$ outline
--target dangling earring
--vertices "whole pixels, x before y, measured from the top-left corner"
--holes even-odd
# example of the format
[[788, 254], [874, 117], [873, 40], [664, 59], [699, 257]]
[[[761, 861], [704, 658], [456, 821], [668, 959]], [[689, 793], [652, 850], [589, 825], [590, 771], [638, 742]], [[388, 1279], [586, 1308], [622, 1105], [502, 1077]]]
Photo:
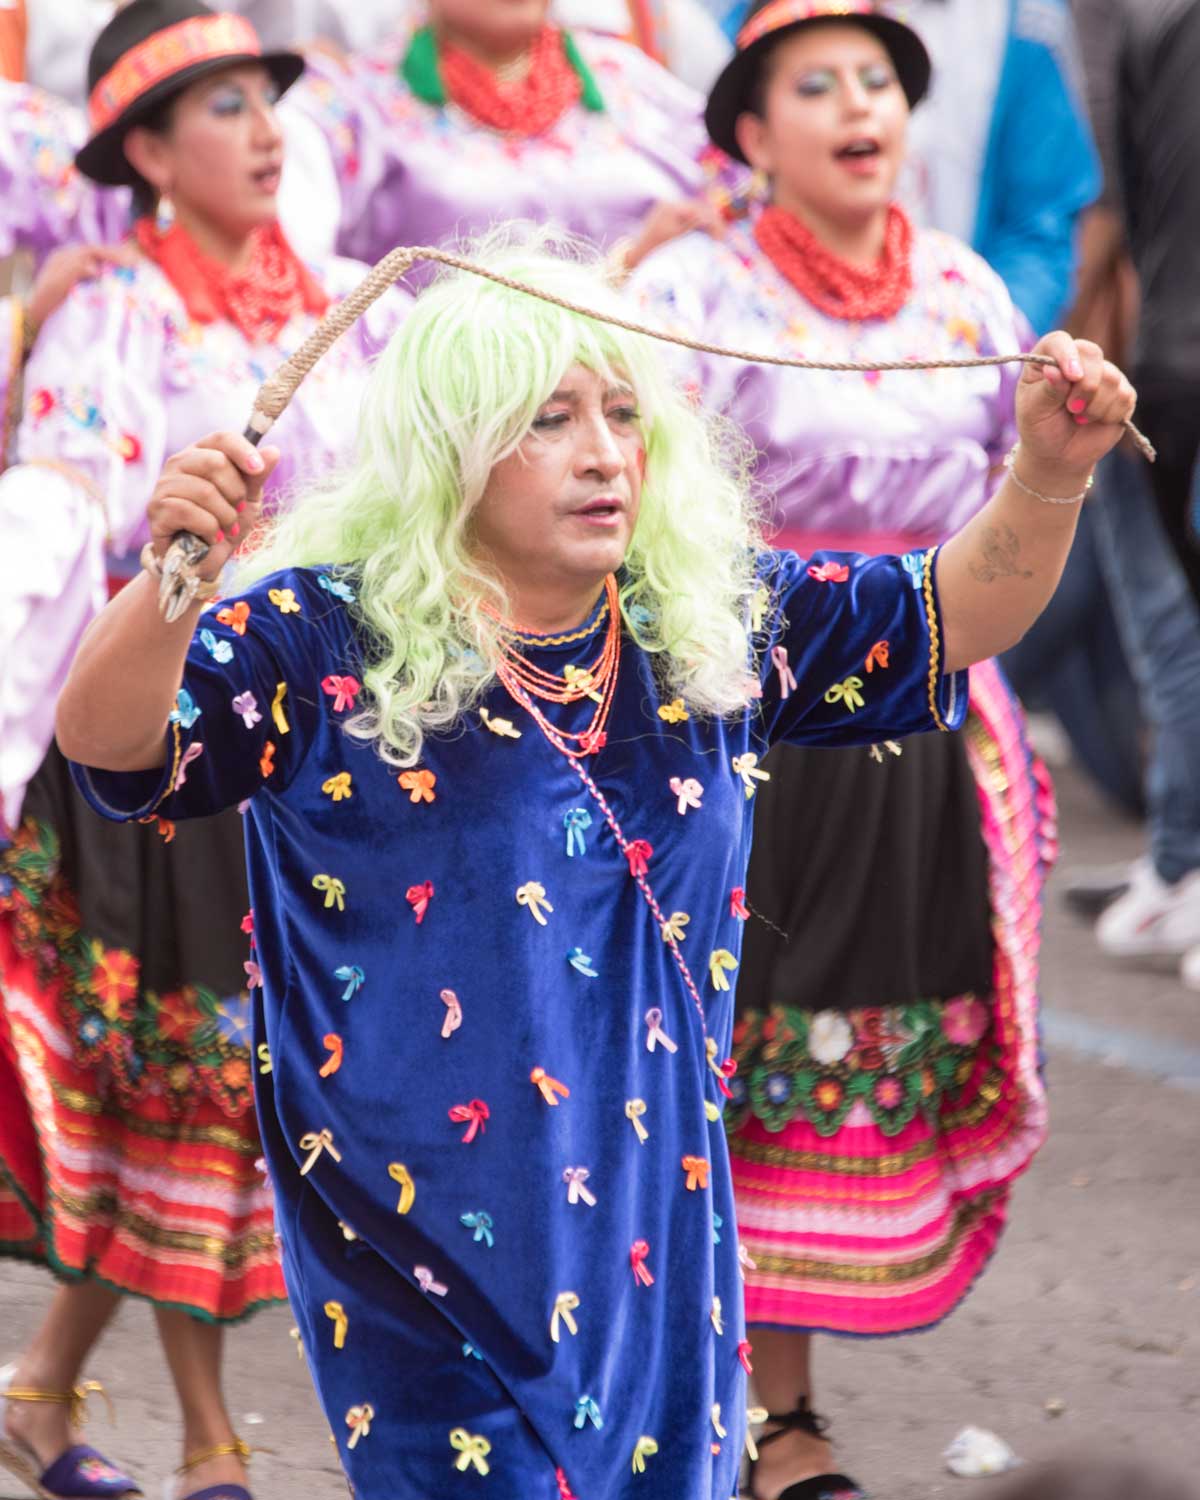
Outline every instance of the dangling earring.
[[164, 192], [159, 198], [156, 210], [155, 223], [156, 229], [159, 234], [166, 234], [173, 227], [175, 220], [175, 208], [172, 200], [168, 194]]

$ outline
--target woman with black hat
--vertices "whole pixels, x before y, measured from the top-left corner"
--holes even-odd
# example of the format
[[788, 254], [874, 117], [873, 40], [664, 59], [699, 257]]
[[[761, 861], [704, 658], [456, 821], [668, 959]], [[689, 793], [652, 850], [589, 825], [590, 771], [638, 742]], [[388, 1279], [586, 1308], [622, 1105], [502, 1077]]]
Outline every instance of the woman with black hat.
[[[220, 1393], [222, 1327], [285, 1295], [253, 1109], [249, 1014], [258, 976], [238, 814], [177, 831], [165, 821], [121, 831], [92, 814], [74, 791], [51, 737], [54, 702], [80, 634], [113, 590], [138, 571], [146, 501], [165, 457], [201, 430], [240, 424], [264, 375], [298, 346], [330, 303], [357, 285], [364, 268], [347, 262], [301, 263], [275, 220], [282, 151], [274, 104], [304, 67], [293, 53], [264, 54], [249, 23], [188, 0], [132, 0], [97, 38], [89, 71], [91, 134], [78, 165], [95, 182], [132, 186], [139, 207], [130, 259], [75, 287], [43, 327], [27, 368], [16, 464], [0, 476], [0, 629], [6, 658], [0, 699], [0, 1253], [45, 1262], [63, 1282], [43, 1326], [0, 1382], [0, 1464], [44, 1498], [136, 1495], [137, 1485], [74, 1436], [83, 1363], [123, 1294], [151, 1301], [184, 1412], [181, 1494], [244, 1500], [246, 1447], [235, 1436]], [[332, 352], [287, 420], [286, 461], [264, 449], [269, 494], [343, 457], [354, 429], [367, 361], [399, 321], [409, 301], [398, 292]], [[266, 717], [283, 736], [294, 708], [279, 695], [237, 705], [246, 726]]]
[[[927, 1328], [951, 1312], [986, 1266], [1005, 1222], [1010, 1188], [1045, 1136], [1045, 1098], [1037, 1060], [1037, 952], [1042, 883], [1052, 835], [1050, 793], [1026, 742], [1018, 708], [994, 663], [971, 669], [971, 712], [965, 736], [944, 735], [863, 752], [775, 751], [757, 798], [755, 848], [741, 910], [747, 920], [729, 1131], [741, 1236], [756, 1264], [746, 1283], [757, 1393], [775, 1415], [751, 1487], [758, 1500], [802, 1500], [855, 1485], [831, 1482], [829, 1449], [811, 1406], [810, 1336], [817, 1331], [869, 1337]], [[893, 197], [909, 117], [929, 85], [930, 61], [917, 34], [864, 0], [766, 0], [751, 7], [733, 59], [713, 88], [705, 115], [713, 142], [767, 174], [772, 202], [718, 241], [694, 234], [654, 254], [634, 276], [633, 288], [656, 321], [728, 346], [851, 362], [985, 355], [1022, 348], [1028, 334], [1000, 280], [965, 246], [942, 234], [915, 231]], [[746, 427], [759, 451], [757, 480], [774, 498], [776, 518], [802, 555], [828, 545], [909, 553], [948, 535], [984, 505], [1012, 445], [1014, 367], [919, 374], [787, 372], [699, 356], [685, 366], [706, 402]], [[883, 640], [843, 688], [848, 711], [888, 663]], [[991, 576], [1018, 573], [1022, 562], [998, 535]], [[1024, 474], [1019, 450], [1009, 460], [1017, 484]]]

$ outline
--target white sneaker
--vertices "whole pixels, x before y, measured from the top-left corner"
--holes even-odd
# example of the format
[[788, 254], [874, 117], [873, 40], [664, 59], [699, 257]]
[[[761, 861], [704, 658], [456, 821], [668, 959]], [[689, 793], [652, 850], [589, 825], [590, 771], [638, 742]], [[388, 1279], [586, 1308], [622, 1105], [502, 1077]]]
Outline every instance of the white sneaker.
[[1200, 993], [1200, 946], [1196, 946], [1185, 953], [1181, 963], [1180, 973], [1182, 981], [1187, 988]]
[[1182, 956], [1200, 945], [1200, 871], [1193, 871], [1176, 883], [1168, 884], [1159, 877], [1150, 859], [1145, 857], [1132, 867], [1129, 889], [1102, 912], [1095, 929], [1098, 944], [1107, 954], [1119, 957]]

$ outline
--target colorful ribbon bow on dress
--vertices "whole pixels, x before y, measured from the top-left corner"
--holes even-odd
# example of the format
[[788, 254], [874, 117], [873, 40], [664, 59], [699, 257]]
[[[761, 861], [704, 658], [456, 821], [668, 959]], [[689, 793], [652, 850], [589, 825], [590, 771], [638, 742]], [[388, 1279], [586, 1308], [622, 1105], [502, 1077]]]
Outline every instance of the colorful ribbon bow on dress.
[[807, 569], [807, 575], [815, 581], [841, 583], [848, 581], [850, 575], [850, 571], [847, 565], [832, 560], [828, 560], [821, 564], [812, 566]]
[[490, 1117], [490, 1108], [482, 1099], [473, 1099], [467, 1104], [460, 1104], [452, 1107], [448, 1112], [450, 1120], [456, 1123], [469, 1123], [469, 1128], [462, 1139], [463, 1143], [471, 1143], [480, 1131], [486, 1131], [486, 1122]]
[[487, 729], [499, 737], [514, 739], [522, 738], [522, 732], [508, 719], [491, 715], [486, 707], [481, 707], [479, 711], [482, 721]]
[[435, 893], [434, 884], [427, 880], [409, 887], [406, 892], [406, 901], [413, 907], [415, 920], [418, 925], [422, 923]]
[[398, 1215], [406, 1215], [411, 1209], [415, 1200], [415, 1184], [410, 1172], [406, 1165], [402, 1163], [392, 1163], [387, 1167], [389, 1177], [399, 1185], [401, 1189], [397, 1210]]
[[644, 1240], [638, 1240], [632, 1244], [630, 1254], [630, 1262], [635, 1278], [640, 1284], [648, 1287], [654, 1283], [654, 1278], [646, 1264], [650, 1249], [648, 1242]]
[[593, 820], [590, 812], [587, 808], [576, 807], [567, 810], [563, 816], [563, 825], [567, 833], [566, 848], [567, 857], [582, 855], [587, 851], [583, 833], [592, 826]]
[[361, 689], [361, 684], [354, 676], [330, 674], [322, 679], [321, 685], [324, 692], [334, 698], [333, 712], [340, 712], [354, 708], [357, 695]]
[[634, 1127], [639, 1143], [644, 1144], [649, 1138], [648, 1129], [640, 1122], [647, 1111], [646, 1101], [637, 1097], [626, 1102], [625, 1107], [625, 1114]]
[[554, 908], [547, 898], [545, 887], [537, 881], [529, 881], [516, 890], [516, 900], [518, 904], [528, 909], [538, 924], [544, 926], [548, 925], [542, 909], [553, 914]]
[[574, 1427], [581, 1431], [589, 1420], [597, 1431], [603, 1427], [603, 1419], [598, 1405], [591, 1396], [586, 1394], [579, 1397], [575, 1403]]
[[750, 1429], [752, 1425], [761, 1425], [769, 1420], [769, 1413], [766, 1408], [758, 1407], [748, 1408], [746, 1416], [747, 1425], [745, 1442], [747, 1455], [751, 1461], [757, 1463], [759, 1459], [759, 1452]]
[[869, 675], [877, 665], [882, 670], [888, 669], [890, 664], [890, 643], [886, 640], [880, 640], [873, 645], [865, 660], [865, 669]]
[[307, 1132], [300, 1140], [299, 1145], [300, 1151], [307, 1151], [309, 1155], [300, 1169], [300, 1175], [305, 1176], [312, 1170], [324, 1150], [339, 1164], [343, 1159], [335, 1146], [332, 1131], [326, 1128], [318, 1132]]
[[239, 694], [232, 699], [232, 707], [234, 712], [241, 717], [246, 728], [250, 729], [262, 720], [262, 714], [258, 711], [256, 698], [252, 692], [247, 691]]
[[717, 1078], [719, 1090], [725, 1098], [732, 1098], [732, 1092], [727, 1081], [736, 1074], [738, 1065], [735, 1059], [729, 1057], [719, 1064], [717, 1060], [717, 1043], [714, 1037], [708, 1037], [705, 1044], [707, 1065]]
[[325, 897], [324, 906], [326, 910], [336, 907], [338, 911], [344, 911], [345, 903], [346, 887], [341, 880], [326, 874], [319, 874], [312, 878], [312, 887], [319, 892], [323, 892]]
[[726, 974], [738, 968], [738, 962], [732, 953], [725, 949], [716, 949], [710, 956], [709, 965], [711, 982], [714, 988], [719, 991], [727, 991], [731, 988]]
[[398, 783], [402, 790], [409, 792], [411, 804], [433, 803], [436, 799], [435, 787], [437, 778], [434, 773], [426, 769], [416, 769], [402, 772], [398, 778]]
[[663, 1013], [660, 1007], [651, 1007], [645, 1014], [644, 1019], [648, 1029], [646, 1041], [646, 1047], [649, 1052], [654, 1052], [657, 1045], [662, 1045], [667, 1052], [674, 1053], [678, 1051], [677, 1046], [662, 1028]]
[[573, 968], [586, 977], [599, 977], [598, 972], [592, 966], [592, 961], [591, 957], [583, 953], [581, 948], [575, 947], [568, 952], [568, 961]]
[[323, 1078], [331, 1076], [339, 1070], [342, 1064], [344, 1056], [344, 1044], [342, 1038], [335, 1033], [327, 1033], [323, 1038], [323, 1044], [331, 1055], [319, 1071], [319, 1076]]
[[463, 1023], [463, 1014], [461, 1004], [455, 992], [449, 989], [442, 989], [439, 996], [447, 1009], [441, 1029], [441, 1036], [448, 1039]]
[[710, 1164], [706, 1159], [691, 1155], [687, 1155], [682, 1158], [682, 1167], [686, 1174], [686, 1188], [690, 1191], [703, 1190], [707, 1189]]
[[204, 752], [204, 745], [198, 742], [192, 742], [183, 753], [178, 766], [174, 784], [175, 789], [181, 788], [185, 785], [187, 768]]
[[902, 564], [909, 577], [914, 590], [921, 590], [924, 584], [925, 564], [925, 555], [921, 553], [907, 553], [902, 558]]
[[446, 1296], [449, 1288], [436, 1280], [431, 1270], [424, 1266], [414, 1266], [413, 1275], [418, 1284], [420, 1290], [427, 1295]]
[[751, 752], [732, 758], [732, 770], [742, 779], [746, 800], [754, 796], [757, 789], [755, 783], [759, 781], [765, 782], [771, 780], [771, 774], [758, 768], [758, 754]]
[[743, 887], [734, 887], [731, 892], [730, 899], [730, 913], [733, 918], [744, 921], [749, 920], [751, 913], [746, 901], [746, 893]]
[[487, 1476], [490, 1467], [486, 1460], [491, 1451], [491, 1443], [484, 1436], [470, 1434], [462, 1427], [453, 1430], [450, 1435], [450, 1445], [460, 1455], [455, 1463], [456, 1470], [464, 1473], [473, 1466], [480, 1475]]
[[219, 611], [216, 616], [218, 622], [230, 628], [239, 636], [245, 636], [247, 623], [251, 613], [251, 606], [245, 601], [239, 601], [232, 606], [228, 606]]
[[571, 1335], [577, 1335], [578, 1329], [573, 1313], [580, 1307], [580, 1298], [574, 1291], [565, 1291], [557, 1295], [554, 1303], [550, 1325], [551, 1338], [556, 1343], [560, 1342], [560, 1322], [565, 1324]]
[[232, 644], [225, 640], [217, 638], [209, 629], [203, 629], [200, 633], [200, 641], [210, 653], [218, 664], [226, 665], [234, 659], [234, 652]]
[[686, 939], [686, 928], [690, 923], [690, 916], [687, 912], [675, 911], [662, 923], [661, 932], [664, 941], [670, 943], [680, 943]]
[[369, 1436], [375, 1413], [374, 1407], [368, 1403], [352, 1406], [346, 1413], [345, 1421], [351, 1432], [347, 1447], [353, 1450], [361, 1438]]
[[794, 674], [790, 666], [787, 651], [783, 646], [774, 646], [771, 651], [771, 661], [779, 676], [781, 699], [785, 700], [789, 697], [791, 692], [796, 691], [798, 685]]
[[748, 1340], [741, 1340], [738, 1345], [738, 1357], [747, 1375], [753, 1374], [753, 1367], [751, 1362], [752, 1346]]
[[595, 1197], [585, 1184], [590, 1177], [590, 1170], [585, 1167], [578, 1166], [565, 1168], [561, 1178], [568, 1187], [568, 1203], [572, 1205], [582, 1202], [589, 1206], [595, 1206], [597, 1201]]
[[339, 1301], [331, 1300], [324, 1303], [324, 1314], [334, 1322], [334, 1348], [339, 1350], [344, 1349], [348, 1327], [348, 1318], [343, 1306]]
[[569, 1088], [556, 1079], [550, 1076], [543, 1067], [538, 1066], [531, 1070], [530, 1081], [536, 1085], [546, 1103], [552, 1106], [558, 1106], [559, 1096], [563, 1098], [569, 1097], [570, 1092]]
[[724, 1331], [722, 1302], [720, 1296], [713, 1296], [710, 1312], [710, 1321], [717, 1335], [723, 1337]]
[[677, 697], [669, 703], [660, 705], [657, 710], [658, 717], [666, 723], [675, 724], [688, 721], [690, 716], [683, 699]]
[[273, 588], [268, 591], [269, 601], [285, 614], [301, 612], [301, 606], [296, 600], [294, 592], [291, 588], [280, 589]]
[[825, 694], [825, 701], [830, 704], [844, 703], [849, 712], [854, 713], [857, 709], [865, 706], [865, 700], [860, 691], [863, 686], [862, 678], [851, 676], [844, 681], [833, 685]]
[[653, 854], [653, 846], [644, 840], [635, 840], [627, 845], [624, 852], [629, 863], [631, 875], [635, 877], [644, 876], [648, 873], [648, 862]]
[[473, 1230], [473, 1243], [484, 1243], [489, 1247], [494, 1247], [494, 1222], [489, 1214], [483, 1211], [460, 1214], [460, 1222], [466, 1227]]
[[338, 980], [345, 982], [346, 987], [342, 995], [342, 1000], [347, 1003], [357, 992], [365, 982], [365, 973], [359, 965], [343, 965], [335, 969], [333, 977]]
[[272, 718], [276, 728], [281, 736], [290, 733], [290, 727], [283, 706], [288, 689], [287, 682], [281, 682], [276, 685], [276, 690], [271, 707]]
[[677, 798], [677, 812], [684, 816], [689, 809], [700, 809], [702, 805], [703, 786], [694, 778], [671, 777], [669, 783], [670, 792]]
[[725, 1427], [723, 1426], [721, 1418], [722, 1410], [720, 1403], [714, 1403], [711, 1410], [710, 1418], [713, 1429], [719, 1439], [724, 1440], [728, 1435]]
[[643, 1435], [637, 1440], [632, 1461], [632, 1469], [634, 1473], [639, 1474], [646, 1472], [646, 1458], [656, 1455], [659, 1450], [659, 1445], [654, 1438]]
[[351, 786], [352, 778], [351, 773], [343, 771], [332, 776], [325, 780], [322, 785], [322, 792], [331, 797], [335, 804], [353, 797]]
[[602, 695], [595, 689], [593, 673], [576, 665], [567, 665], [564, 670], [563, 676], [570, 696], [566, 701], [575, 701], [584, 696], [599, 704], [603, 702]]

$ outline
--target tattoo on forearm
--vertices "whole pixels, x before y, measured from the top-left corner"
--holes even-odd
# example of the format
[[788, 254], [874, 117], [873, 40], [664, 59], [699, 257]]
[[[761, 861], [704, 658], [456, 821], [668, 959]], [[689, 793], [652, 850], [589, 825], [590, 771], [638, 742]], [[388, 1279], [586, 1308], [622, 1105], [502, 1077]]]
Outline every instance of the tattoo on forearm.
[[1033, 578], [1033, 571], [1021, 568], [1018, 562], [1020, 543], [1016, 534], [1009, 525], [986, 527], [980, 561], [969, 563], [969, 572], [980, 583], [988, 584], [999, 578], [1012, 577], [1027, 579]]

